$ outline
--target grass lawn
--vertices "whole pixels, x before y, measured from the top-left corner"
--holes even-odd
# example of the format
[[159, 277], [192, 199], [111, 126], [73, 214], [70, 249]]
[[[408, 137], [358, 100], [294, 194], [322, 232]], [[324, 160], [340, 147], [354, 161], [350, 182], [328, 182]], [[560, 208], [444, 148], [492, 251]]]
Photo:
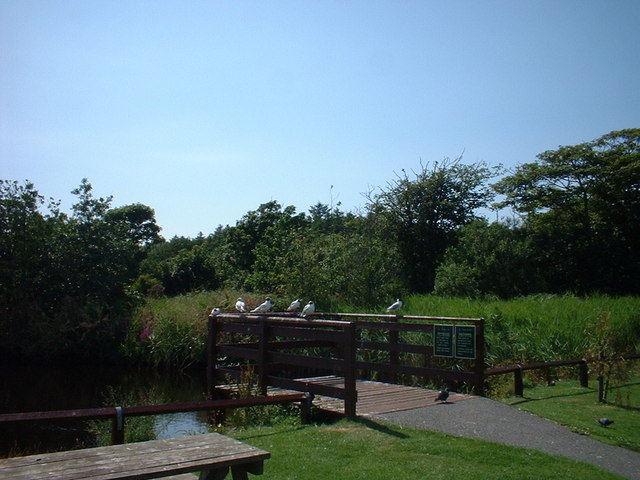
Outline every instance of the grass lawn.
[[269, 451], [273, 457], [265, 462], [264, 479], [277, 480], [291, 479], [338, 480], [367, 479], [450, 479], [467, 478], [508, 480], [539, 479], [562, 479], [573, 478], [601, 480], [623, 478], [593, 466], [562, 457], [554, 456], [531, 450], [501, 445], [365, 420], [351, 421], [343, 420], [334, 424], [302, 426], [282, 426], [241, 430], [227, 433], [247, 443]]
[[[509, 397], [500, 401], [549, 419], [566, 426], [576, 432], [588, 435], [600, 441], [640, 452], [640, 375], [636, 374], [626, 383], [612, 389], [609, 394], [607, 403], [598, 403], [597, 381], [589, 382], [589, 388], [581, 388], [578, 381], [558, 381], [555, 386], [537, 386], [524, 389], [524, 397]], [[596, 420], [604, 417], [614, 420], [614, 424], [606, 428], [599, 425]]]

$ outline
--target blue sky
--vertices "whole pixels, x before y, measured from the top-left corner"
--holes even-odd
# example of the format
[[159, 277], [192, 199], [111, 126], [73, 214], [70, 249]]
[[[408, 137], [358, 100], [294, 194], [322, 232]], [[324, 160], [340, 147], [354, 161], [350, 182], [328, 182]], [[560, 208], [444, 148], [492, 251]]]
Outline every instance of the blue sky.
[[391, 181], [395, 172], [464, 153], [464, 161], [510, 166], [533, 161], [542, 151], [591, 140], [613, 130], [640, 126], [640, 1], [375, 1], [272, 1], [0, 0], [0, 178], [31, 181], [43, 195], [61, 200], [68, 209], [75, 199], [69, 192], [88, 177], [97, 196], [114, 195], [113, 206], [140, 202], [153, 207], [163, 236], [209, 234], [219, 225], [234, 224], [245, 213], [272, 199], [305, 212], [312, 204], [341, 202], [344, 212], [364, 207], [363, 192]]

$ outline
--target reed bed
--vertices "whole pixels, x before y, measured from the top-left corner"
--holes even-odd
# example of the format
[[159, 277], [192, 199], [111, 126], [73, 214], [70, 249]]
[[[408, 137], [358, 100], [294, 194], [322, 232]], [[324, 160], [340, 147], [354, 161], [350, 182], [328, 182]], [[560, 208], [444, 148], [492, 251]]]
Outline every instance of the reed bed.
[[[406, 298], [401, 314], [412, 315], [466, 317], [481, 317], [486, 319], [487, 365], [492, 366], [587, 357], [602, 339], [603, 321], [609, 330], [612, 343], [620, 353], [640, 352], [640, 297], [621, 297], [597, 296], [581, 297], [570, 295], [539, 295], [505, 300], [493, 299], [447, 298], [430, 295], [411, 295]], [[205, 364], [206, 320], [212, 307], [220, 307], [226, 311], [232, 311], [236, 298], [242, 295], [249, 305], [259, 304], [265, 296], [224, 290], [157, 299], [150, 298], [139, 310], [131, 322], [127, 339], [123, 347], [127, 356], [138, 361], [152, 364], [183, 367], [193, 364]], [[354, 304], [340, 304], [337, 309], [343, 312], [384, 313], [384, 305], [370, 306]], [[291, 299], [272, 296], [276, 310], [284, 310]]]

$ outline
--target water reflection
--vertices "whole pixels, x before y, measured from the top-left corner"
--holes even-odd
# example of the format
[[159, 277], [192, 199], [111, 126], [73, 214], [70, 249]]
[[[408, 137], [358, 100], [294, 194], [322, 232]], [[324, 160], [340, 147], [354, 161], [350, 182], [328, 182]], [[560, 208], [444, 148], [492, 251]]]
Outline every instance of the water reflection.
[[[0, 369], [0, 413], [27, 412], [89, 408], [122, 404], [153, 404], [204, 400], [206, 386], [204, 369], [182, 372], [143, 369], [87, 366], [61, 367], [44, 367], [6, 366]], [[92, 447], [97, 440], [87, 431], [85, 422], [75, 421], [59, 421], [48, 423], [25, 424], [21, 423], [0, 425], [0, 456], [37, 452], [47, 450], [72, 448], [79, 444]], [[205, 414], [191, 412], [154, 417], [154, 430], [158, 438], [171, 438], [206, 431]]]

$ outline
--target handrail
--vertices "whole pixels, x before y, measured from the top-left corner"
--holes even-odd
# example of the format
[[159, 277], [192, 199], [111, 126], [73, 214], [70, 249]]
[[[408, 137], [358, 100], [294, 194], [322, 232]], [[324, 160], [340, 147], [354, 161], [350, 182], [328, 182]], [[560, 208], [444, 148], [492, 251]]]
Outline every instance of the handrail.
[[66, 419], [112, 419], [112, 444], [124, 443], [124, 419], [128, 416], [138, 416], [177, 413], [182, 412], [220, 410], [231, 408], [239, 408], [266, 405], [300, 402], [301, 414], [304, 423], [309, 423], [312, 395], [300, 392], [265, 396], [177, 403], [156, 405], [102, 407], [98, 408], [34, 412], [24, 412], [0, 414], [0, 423], [43, 421]]
[[[518, 364], [500, 367], [489, 368], [484, 370], [484, 375], [489, 376], [506, 374], [510, 373], [514, 373], [514, 394], [517, 396], [523, 396], [523, 371], [528, 370], [542, 369], [562, 366], [579, 365], [580, 369], [580, 383], [583, 388], [588, 387], [588, 363], [598, 361], [596, 358], [581, 358], [577, 359], [561, 360], [545, 362], [536, 362], [525, 364]], [[640, 353], [620, 355], [620, 358], [627, 360], [640, 359]]]

